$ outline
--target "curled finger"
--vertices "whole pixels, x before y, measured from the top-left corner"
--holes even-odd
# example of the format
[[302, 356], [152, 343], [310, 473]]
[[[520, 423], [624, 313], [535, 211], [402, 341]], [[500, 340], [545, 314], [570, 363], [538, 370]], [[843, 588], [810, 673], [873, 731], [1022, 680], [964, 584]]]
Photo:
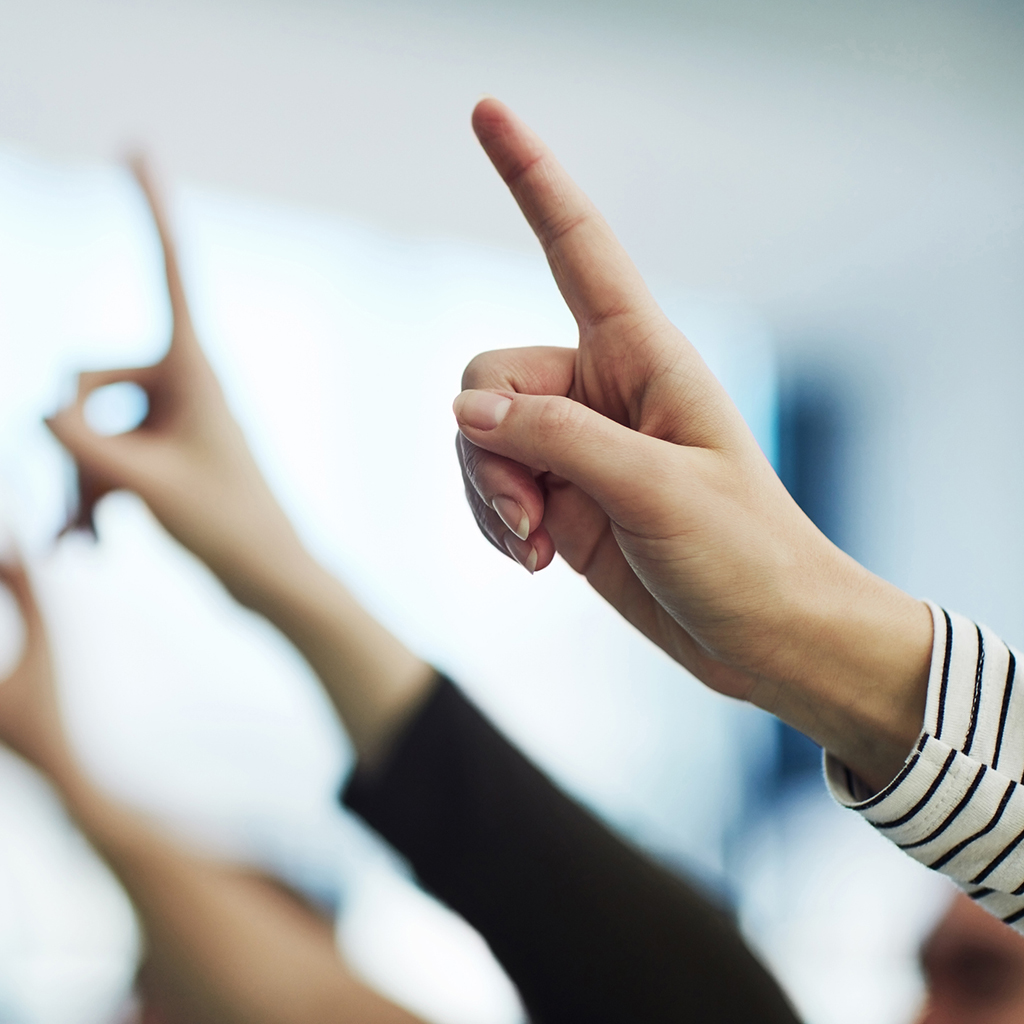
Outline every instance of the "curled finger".
[[74, 464], [75, 480], [68, 519], [58, 535], [80, 531], [96, 536], [94, 514], [97, 503], [116, 486], [110, 482], [108, 462], [123, 438], [100, 435], [90, 426], [86, 414], [86, 405], [90, 396], [100, 388], [124, 382], [136, 384], [149, 394], [155, 367], [133, 367], [118, 369], [82, 372], [78, 376], [75, 400], [44, 421], [48, 428], [69, 454]]
[[459, 433], [455, 441], [468, 502], [480, 530], [494, 546], [533, 572], [549, 565], [555, 553], [553, 543], [542, 523], [544, 511], [544, 497], [539, 483], [525, 467], [479, 448]]

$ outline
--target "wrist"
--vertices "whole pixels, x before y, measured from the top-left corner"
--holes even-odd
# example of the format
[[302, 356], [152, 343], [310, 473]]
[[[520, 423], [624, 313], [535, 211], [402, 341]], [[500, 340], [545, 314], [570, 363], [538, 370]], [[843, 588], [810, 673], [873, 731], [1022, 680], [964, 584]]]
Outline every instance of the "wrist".
[[343, 584], [303, 550], [293, 557], [267, 560], [258, 571], [247, 574], [244, 593], [237, 596], [249, 607], [266, 618], [291, 641], [323, 683], [327, 694], [338, 711], [363, 767], [375, 765], [386, 753], [397, 734], [433, 688], [436, 677], [434, 669], [410, 651], [363, 608]]
[[216, 561], [208, 559], [208, 564], [235, 599], [241, 604], [273, 621], [277, 621], [282, 607], [293, 607], [296, 601], [308, 597], [328, 585], [329, 575], [307, 550], [290, 527], [287, 534], [266, 537], [259, 545], [246, 542], [232, 549], [225, 547]]
[[804, 590], [781, 634], [794, 640], [780, 652], [767, 678], [775, 694], [775, 714], [806, 734], [847, 765], [876, 790], [883, 788], [899, 771], [922, 730], [932, 647], [933, 621], [927, 605], [872, 574], [838, 551], [829, 572], [816, 575], [829, 583]]
[[[284, 584], [294, 573], [307, 566], [312, 560], [288, 519], [275, 503], [266, 507], [261, 503], [236, 501], [216, 495], [201, 503], [192, 502], [183, 509], [168, 508], [169, 515], [159, 516], [178, 541], [204, 563], [239, 602], [253, 608], [265, 595]], [[195, 519], [195, 504], [205, 513], [200, 520]]]

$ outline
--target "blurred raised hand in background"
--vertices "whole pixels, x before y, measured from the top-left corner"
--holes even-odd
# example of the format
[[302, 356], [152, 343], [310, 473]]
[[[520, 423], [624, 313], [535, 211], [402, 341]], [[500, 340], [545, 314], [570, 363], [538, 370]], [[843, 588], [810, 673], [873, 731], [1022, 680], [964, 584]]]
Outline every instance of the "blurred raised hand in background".
[[[357, 752], [366, 759], [394, 726], [391, 713], [428, 685], [433, 673], [371, 616], [307, 552], [260, 471], [197, 338], [182, 283], [166, 213], [146, 164], [135, 160], [132, 169], [148, 201], [161, 239], [172, 318], [172, 335], [166, 356], [151, 366], [80, 373], [76, 399], [46, 422], [75, 461], [79, 481], [79, 504], [72, 526], [91, 530], [96, 503], [111, 490], [129, 490], [141, 497], [168, 532], [210, 567], [237, 600], [270, 618], [297, 646], [323, 681], [340, 709]], [[85, 405], [94, 390], [127, 381], [146, 391], [148, 412], [136, 429], [110, 436], [96, 432], [88, 422]], [[354, 624], [349, 637], [360, 636], [358, 644], [317, 627], [336, 612]], [[366, 679], [365, 689], [351, 682]]]
[[[52, 432], [75, 459], [79, 482], [79, 503], [70, 527], [93, 530], [96, 503], [110, 491], [125, 489], [139, 494], [164, 526], [179, 541], [217, 569], [224, 569], [226, 584], [242, 583], [235, 571], [255, 548], [294, 549], [299, 542], [260, 472], [196, 336], [165, 211], [146, 163], [139, 157], [132, 162], [132, 170], [150, 206], [161, 241], [173, 328], [166, 356], [151, 366], [83, 372], [79, 375], [76, 399], [47, 421]], [[86, 404], [95, 390], [125, 381], [143, 389], [149, 404], [144, 419], [135, 430], [111, 436], [96, 432], [87, 421]]]
[[257, 871], [200, 855], [166, 834], [142, 814], [105, 795], [82, 770], [65, 732], [45, 624], [25, 567], [17, 562], [0, 562], [0, 582], [13, 594], [24, 623], [24, 642], [20, 658], [8, 677], [0, 682], [0, 740], [36, 766], [52, 782], [72, 817], [123, 885], [138, 915], [145, 935], [145, 950], [138, 979], [143, 1022], [234, 1022], [250, 1024], [342, 1024], [415, 1024], [417, 1018], [367, 987], [350, 971], [335, 945], [333, 921], [291, 889]]

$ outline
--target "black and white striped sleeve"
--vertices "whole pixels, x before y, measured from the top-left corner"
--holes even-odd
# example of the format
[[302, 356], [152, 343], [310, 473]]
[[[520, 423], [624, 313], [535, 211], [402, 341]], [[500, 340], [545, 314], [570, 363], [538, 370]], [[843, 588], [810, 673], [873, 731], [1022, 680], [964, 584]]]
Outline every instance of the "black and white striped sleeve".
[[834, 798], [859, 812], [876, 828], [918, 861], [951, 877], [976, 901], [1007, 923], [1024, 932], [1024, 720], [1024, 680], [1016, 681], [1020, 657], [988, 629], [930, 603], [935, 629], [923, 733], [898, 776], [881, 792], [866, 796], [863, 783], [830, 754], [825, 757], [826, 777]]

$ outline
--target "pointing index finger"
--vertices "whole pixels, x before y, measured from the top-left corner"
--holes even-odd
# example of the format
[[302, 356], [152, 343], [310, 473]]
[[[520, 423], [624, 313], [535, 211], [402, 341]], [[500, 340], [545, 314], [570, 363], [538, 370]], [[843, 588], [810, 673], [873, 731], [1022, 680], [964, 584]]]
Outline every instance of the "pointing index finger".
[[[129, 160], [130, 168], [145, 196], [159, 234], [164, 260], [167, 286], [175, 328], [192, 329], [191, 317], [179, 268], [173, 238], [165, 208], [148, 163], [140, 154]], [[175, 329], [175, 339], [179, 335]]]
[[491, 97], [479, 102], [473, 112], [473, 127], [479, 141], [513, 195], [543, 247], [560, 291], [582, 331], [612, 319], [650, 317], [655, 305], [639, 273], [597, 209], [556, 160], [550, 150], [508, 107]]

